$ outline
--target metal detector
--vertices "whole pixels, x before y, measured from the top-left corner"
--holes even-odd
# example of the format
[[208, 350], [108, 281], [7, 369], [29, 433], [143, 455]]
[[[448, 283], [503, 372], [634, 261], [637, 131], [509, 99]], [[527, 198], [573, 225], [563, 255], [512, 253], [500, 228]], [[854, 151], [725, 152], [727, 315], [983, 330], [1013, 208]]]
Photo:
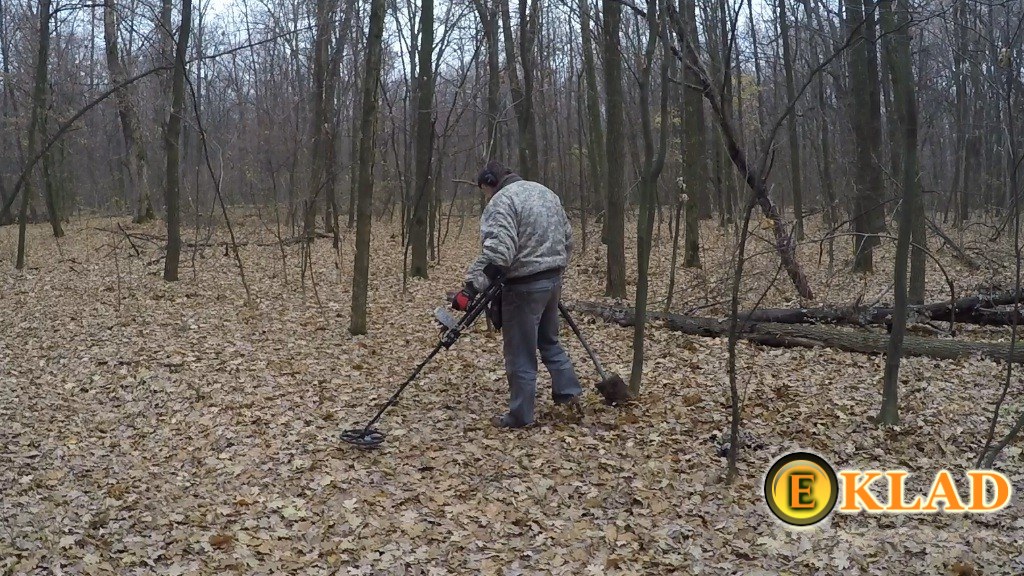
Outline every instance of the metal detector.
[[486, 309], [501, 291], [504, 280], [502, 275], [493, 280], [488, 288], [477, 296], [465, 312], [461, 319], [457, 320], [443, 307], [438, 307], [434, 313], [434, 317], [441, 325], [440, 339], [438, 343], [424, 360], [418, 364], [412, 373], [364, 427], [344, 430], [341, 434], [341, 439], [345, 442], [363, 448], [371, 448], [380, 445], [384, 440], [386, 435], [373, 427], [388, 408], [395, 404], [403, 391], [442, 348], [449, 349]]

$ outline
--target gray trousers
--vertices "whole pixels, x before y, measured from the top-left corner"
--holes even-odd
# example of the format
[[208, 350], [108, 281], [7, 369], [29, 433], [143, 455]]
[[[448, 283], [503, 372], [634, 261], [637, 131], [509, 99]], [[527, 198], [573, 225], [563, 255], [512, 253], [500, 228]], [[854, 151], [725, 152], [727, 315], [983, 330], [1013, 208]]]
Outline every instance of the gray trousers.
[[518, 285], [506, 285], [502, 291], [502, 318], [503, 348], [507, 378], [510, 390], [509, 417], [516, 425], [527, 425], [533, 423], [536, 394], [537, 351], [551, 376], [553, 399], [564, 399], [581, 394], [582, 388], [569, 359], [559, 342], [559, 312], [558, 307], [561, 291], [561, 278], [556, 277]]

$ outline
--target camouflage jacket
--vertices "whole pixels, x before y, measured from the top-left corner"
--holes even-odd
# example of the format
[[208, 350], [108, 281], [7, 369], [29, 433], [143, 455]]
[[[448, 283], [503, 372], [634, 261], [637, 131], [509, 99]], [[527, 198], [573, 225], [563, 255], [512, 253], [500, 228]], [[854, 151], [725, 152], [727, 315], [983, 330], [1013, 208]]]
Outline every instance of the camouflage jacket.
[[557, 268], [567, 268], [572, 248], [572, 234], [571, 225], [559, 198], [554, 192], [540, 184], [511, 175], [504, 180], [485, 208], [481, 217], [481, 235], [482, 253], [468, 270], [466, 280], [479, 290], [485, 289], [489, 283], [482, 269], [489, 263], [509, 268], [508, 278], [523, 277]]

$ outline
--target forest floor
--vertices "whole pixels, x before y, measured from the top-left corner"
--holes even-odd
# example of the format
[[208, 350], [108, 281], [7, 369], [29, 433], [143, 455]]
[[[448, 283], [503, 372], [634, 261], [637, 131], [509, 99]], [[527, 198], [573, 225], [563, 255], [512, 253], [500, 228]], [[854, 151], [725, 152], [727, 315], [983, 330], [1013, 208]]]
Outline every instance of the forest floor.
[[[950, 468], [958, 479], [975, 464], [1006, 367], [989, 360], [904, 359], [901, 375], [900, 426], [880, 429], [868, 421], [879, 409], [883, 358], [823, 349], [783, 349], [739, 344], [739, 381], [749, 446], [740, 452], [738, 480], [727, 486], [720, 449], [730, 414], [725, 340], [680, 335], [655, 326], [649, 331], [642, 400], [624, 409], [606, 407], [588, 390], [585, 420], [574, 423], [553, 409], [546, 375], [540, 376], [537, 427], [515, 431], [496, 430], [487, 421], [504, 409], [507, 396], [498, 335], [478, 327], [433, 361], [379, 424], [389, 437], [377, 450], [363, 451], [340, 442], [339, 431], [364, 423], [437, 341], [431, 311], [461, 284], [462, 272], [477, 250], [477, 222], [454, 220], [429, 280], [410, 280], [404, 293], [398, 226], [374, 221], [368, 336], [348, 335], [354, 233], [346, 231], [340, 256], [326, 239], [317, 241], [312, 256], [316, 284], [300, 281], [299, 248], [273, 246], [274, 236], [252, 216], [235, 222], [252, 303], [248, 306], [237, 266], [221, 247], [183, 250], [180, 282], [162, 281], [162, 247], [135, 238], [139, 254], [116, 228], [162, 236], [162, 227], [98, 217], [74, 219], [65, 238], [55, 242], [44, 225], [29, 228], [29, 269], [13, 270], [17, 227], [0, 228], [0, 557], [0, 574], [100, 573], [595, 574], [972, 574], [1024, 574], [1024, 466], [1021, 441], [1008, 447], [995, 465], [1013, 481], [1016, 493], [1007, 509], [988, 515], [853, 515], [836, 513], [812, 529], [788, 530], [772, 517], [761, 496], [764, 473], [776, 456], [798, 449], [814, 450], [839, 469], [904, 469], [912, 472], [908, 490], [922, 494], [938, 469]], [[800, 246], [817, 303], [890, 302], [892, 246], [885, 243], [874, 274], [849, 274], [850, 238], [838, 239], [833, 272], [813, 242]], [[673, 310], [723, 316], [732, 266], [732, 237], [706, 221], [702, 270], [679, 270]], [[1012, 253], [977, 226], [962, 238], [974, 255], [987, 254], [986, 271], [970, 271], [935, 242], [931, 247], [964, 296], [998, 283], [1010, 289]], [[801, 305], [766, 240], [753, 239], [743, 303], [774, 307]], [[565, 301], [603, 300], [604, 260], [591, 223], [586, 251], [579, 249], [566, 280]], [[629, 375], [632, 331], [581, 317], [584, 328], [611, 371]], [[663, 224], [652, 264], [652, 307], [664, 304], [672, 242]], [[1024, 383], [1015, 375], [997, 434], [1024, 408]], [[581, 347], [565, 331], [563, 339], [582, 378], [597, 381]], [[929, 263], [929, 301], [948, 298], [942, 273]], [[975, 328], [962, 337], [1008, 341], [1008, 328]]]

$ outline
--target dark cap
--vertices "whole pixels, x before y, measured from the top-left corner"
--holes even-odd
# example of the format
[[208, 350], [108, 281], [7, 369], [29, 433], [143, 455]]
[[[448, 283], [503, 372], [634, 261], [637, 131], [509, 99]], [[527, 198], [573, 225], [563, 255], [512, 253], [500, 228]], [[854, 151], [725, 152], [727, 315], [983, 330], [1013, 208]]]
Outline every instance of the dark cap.
[[513, 173], [499, 162], [495, 160], [490, 160], [480, 172], [477, 179], [477, 183], [478, 187], [485, 185], [492, 187], [497, 187], [500, 182], [508, 175]]

